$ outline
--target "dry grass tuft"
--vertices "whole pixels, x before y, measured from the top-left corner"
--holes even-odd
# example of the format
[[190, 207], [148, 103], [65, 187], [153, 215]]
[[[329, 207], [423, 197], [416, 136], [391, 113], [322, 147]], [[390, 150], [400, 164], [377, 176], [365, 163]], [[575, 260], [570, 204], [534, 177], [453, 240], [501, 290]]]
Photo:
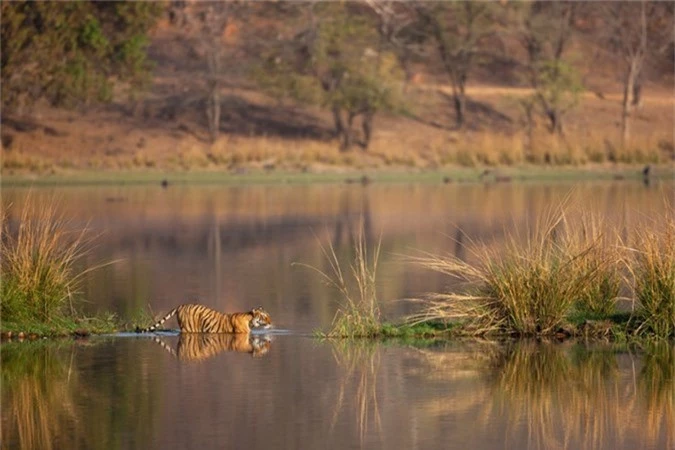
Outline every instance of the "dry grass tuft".
[[8, 216], [4, 215], [2, 219], [2, 239], [0, 246], [2, 253], [2, 302], [0, 310], [4, 322], [36, 321], [45, 323], [57, 319], [68, 307], [73, 310], [72, 296], [77, 292], [80, 280], [87, 271], [76, 272], [75, 263], [88, 252], [92, 241], [86, 229], [74, 230], [62, 213], [57, 212], [57, 205], [55, 201], [45, 205], [39, 205], [29, 198], [19, 218], [18, 232], [10, 233]]
[[331, 330], [325, 335], [329, 337], [372, 337], [379, 334], [381, 328], [380, 315], [376, 289], [376, 274], [381, 244], [380, 239], [370, 258], [362, 225], [360, 231], [354, 243], [354, 260], [350, 265], [348, 271], [343, 268], [331, 243], [327, 248], [320, 243], [321, 250], [329, 266], [330, 271], [323, 271], [313, 266], [302, 264], [318, 273], [324, 282], [338, 291], [341, 297], [340, 304], [334, 318]]
[[611, 241], [598, 231], [597, 222], [582, 221], [581, 226], [570, 221], [563, 202], [542, 215], [526, 237], [513, 234], [508, 237], [504, 248], [492, 248], [477, 242], [470, 243], [470, 250], [478, 263], [470, 263], [453, 256], [424, 255], [412, 260], [424, 267], [459, 279], [467, 285], [466, 293], [436, 293], [415, 302], [422, 302], [422, 311], [408, 318], [412, 322], [464, 320], [464, 331], [473, 334], [505, 333], [523, 336], [552, 334], [564, 325], [571, 310], [576, 306], [603, 313], [612, 312], [617, 294], [619, 279], [617, 253], [612, 250]]
[[653, 335], [660, 338], [667, 338], [675, 336], [675, 218], [672, 212], [664, 216], [661, 222], [665, 228], [662, 233], [656, 232], [656, 226], [642, 229], [638, 232], [636, 248], [631, 249], [634, 258], [629, 268], [634, 281], [633, 285], [634, 297], [637, 303], [636, 316], [638, 323], [637, 333]]

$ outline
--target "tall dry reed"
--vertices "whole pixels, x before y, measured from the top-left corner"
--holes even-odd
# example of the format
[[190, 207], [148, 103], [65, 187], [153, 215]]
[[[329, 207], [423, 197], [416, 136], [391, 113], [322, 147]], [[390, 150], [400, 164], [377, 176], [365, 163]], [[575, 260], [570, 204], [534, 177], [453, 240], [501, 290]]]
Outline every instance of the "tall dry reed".
[[464, 331], [474, 334], [505, 333], [524, 336], [551, 334], [564, 324], [571, 310], [580, 303], [600, 311], [611, 311], [616, 295], [617, 274], [614, 269], [618, 263], [615, 252], [603, 249], [601, 236], [596, 227], [581, 220], [571, 220], [564, 203], [550, 209], [541, 215], [524, 237], [516, 233], [508, 236], [503, 247], [492, 247], [479, 242], [470, 242], [470, 253], [477, 262], [472, 263], [453, 256], [424, 255], [412, 259], [417, 263], [460, 280], [466, 285], [463, 293], [434, 293], [418, 301], [422, 303], [421, 311], [409, 317], [410, 322], [461, 320], [465, 322]]
[[606, 226], [598, 215], [586, 213], [577, 221], [573, 231], [570, 235], [568, 245], [573, 248], [572, 252], [582, 253], [587, 250], [587, 255], [577, 261], [580, 272], [591, 274], [593, 281], [580, 292], [575, 304], [576, 309], [582, 314], [596, 317], [606, 317], [616, 312], [616, 305], [621, 289], [623, 276], [622, 269], [625, 259], [623, 242], [616, 229]]
[[2, 302], [0, 308], [3, 321], [10, 322], [23, 322], [28, 321], [45, 323], [56, 319], [65, 312], [73, 312], [73, 296], [77, 292], [80, 280], [86, 271], [77, 271], [76, 262], [89, 251], [91, 242], [86, 229], [74, 230], [64, 214], [59, 212], [55, 201], [45, 204], [39, 204], [29, 197], [19, 217], [17, 231], [11, 230], [9, 216], [3, 213], [2, 224], [2, 238], [0, 245], [2, 256], [1, 272], [2, 278]]
[[671, 212], [664, 216], [660, 223], [665, 229], [661, 232], [657, 231], [658, 223], [650, 227], [641, 229], [638, 233], [635, 247], [631, 249], [634, 257], [629, 266], [634, 281], [633, 285], [634, 295], [637, 305], [635, 316], [639, 324], [637, 330], [638, 334], [647, 335], [653, 335], [660, 338], [667, 338], [675, 336], [675, 218]]
[[331, 243], [327, 248], [320, 243], [322, 253], [328, 265], [329, 269], [325, 271], [310, 265], [300, 264], [316, 272], [326, 284], [336, 289], [340, 295], [339, 305], [330, 330], [326, 335], [332, 337], [371, 337], [379, 334], [381, 327], [379, 306], [377, 297], [376, 280], [376, 275], [381, 245], [381, 239], [377, 244], [370, 257], [364, 233], [362, 225], [353, 245], [354, 257], [347, 270], [343, 267]]

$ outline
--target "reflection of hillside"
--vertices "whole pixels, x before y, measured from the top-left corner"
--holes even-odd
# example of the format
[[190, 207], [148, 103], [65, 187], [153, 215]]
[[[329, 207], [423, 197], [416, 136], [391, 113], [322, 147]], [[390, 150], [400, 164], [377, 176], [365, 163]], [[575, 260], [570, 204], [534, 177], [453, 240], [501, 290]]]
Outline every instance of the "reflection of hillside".
[[[160, 228], [177, 224], [189, 225], [195, 222], [217, 220], [222, 223], [253, 225], [265, 230], [269, 223], [311, 223], [315, 218], [334, 219], [347, 216], [357, 218], [369, 210], [375, 231], [396, 232], [413, 228], [422, 230], [440, 222], [450, 225], [479, 224], [500, 226], [515, 218], [519, 219], [536, 215], [544, 207], [560, 200], [574, 187], [584, 203], [613, 218], [621, 218], [625, 208], [630, 220], [634, 211], [660, 210], [673, 187], [666, 185], [663, 192], [647, 189], [638, 183], [589, 183], [585, 185], [532, 183], [493, 185], [469, 184], [441, 185], [426, 184], [404, 185], [374, 185], [369, 187], [332, 185], [298, 186], [206, 187], [173, 187], [166, 191], [158, 187], [116, 188], [72, 188], [60, 190], [58, 196], [70, 216], [93, 221], [94, 228], [129, 232], [141, 228]], [[4, 189], [3, 202], [20, 205], [28, 191], [20, 189]], [[39, 200], [52, 198], [53, 191], [39, 191], [32, 195]], [[284, 217], [292, 220], [277, 220]]]

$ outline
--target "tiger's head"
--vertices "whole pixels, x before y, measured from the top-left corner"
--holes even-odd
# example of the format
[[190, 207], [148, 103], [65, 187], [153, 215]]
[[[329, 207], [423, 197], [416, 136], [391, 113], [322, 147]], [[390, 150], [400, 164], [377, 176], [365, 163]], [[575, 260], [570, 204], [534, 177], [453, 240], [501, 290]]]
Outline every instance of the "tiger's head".
[[272, 324], [271, 319], [268, 313], [261, 307], [256, 307], [249, 313], [253, 315], [253, 317], [250, 322], [250, 328], [270, 328]]
[[271, 337], [267, 336], [255, 336], [249, 340], [252, 348], [253, 349], [251, 353], [253, 357], [261, 357], [267, 354], [271, 346], [271, 341], [272, 341]]

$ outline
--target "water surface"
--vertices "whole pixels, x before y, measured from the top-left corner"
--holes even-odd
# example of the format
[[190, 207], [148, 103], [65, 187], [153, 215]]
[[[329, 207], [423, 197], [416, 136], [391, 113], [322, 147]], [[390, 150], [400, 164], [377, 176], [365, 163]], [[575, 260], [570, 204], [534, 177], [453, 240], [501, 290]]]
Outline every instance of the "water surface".
[[[664, 344], [642, 353], [576, 344], [542, 344], [522, 342], [504, 346], [493, 344], [439, 344], [426, 348], [390, 343], [320, 342], [305, 336], [275, 336], [264, 353], [249, 352], [245, 345], [201, 346], [196, 342], [178, 343], [179, 337], [162, 337], [164, 346], [150, 338], [95, 338], [84, 342], [3, 344], [2, 391], [3, 448], [80, 449], [139, 448], [177, 449], [194, 448], [359, 448], [554, 449], [670, 449], [675, 443], [675, 348]], [[171, 350], [182, 349], [176, 356], [163, 346]]]
[[513, 230], [524, 234], [534, 219], [572, 193], [576, 209], [596, 211], [629, 234], [673, 205], [673, 183], [662, 183], [648, 187], [636, 182], [600, 182], [579, 184], [405, 184], [215, 187], [172, 186], [3, 189], [2, 201], [14, 226], [19, 209], [30, 194], [32, 201], [49, 202], [56, 196], [74, 228], [87, 225], [98, 236], [97, 245], [81, 264], [88, 268], [113, 259], [117, 262], [87, 274], [82, 288], [89, 311], [112, 310], [124, 319], [149, 306], [158, 315], [185, 301], [197, 301], [223, 311], [244, 310], [262, 304], [271, 314], [277, 329], [254, 337], [181, 337], [172, 332], [153, 336], [122, 335], [71, 341], [2, 344], [2, 448], [79, 449], [138, 448], [257, 448], [469, 448], [670, 449], [675, 445], [675, 350], [664, 344], [642, 351], [600, 345], [517, 343], [443, 343], [429, 344], [322, 341], [311, 337], [312, 330], [328, 328], [336, 310], [337, 294], [300, 263], [327, 270], [320, 246], [332, 245], [345, 268], [353, 258], [352, 240], [362, 225], [369, 243], [383, 243], [378, 272], [379, 295], [386, 317], [395, 319], [410, 311], [407, 303], [394, 301], [448, 288], [452, 281], [406, 263], [404, 257], [421, 252], [447, 253], [471, 260], [466, 244], [477, 239], [498, 247]]
[[117, 262], [88, 274], [82, 290], [91, 310], [108, 310], [127, 318], [150, 307], [157, 316], [186, 301], [197, 301], [221, 311], [247, 310], [258, 305], [266, 307], [279, 327], [305, 332], [329, 326], [335, 312], [337, 295], [313, 273], [295, 262], [325, 270], [329, 269], [320, 247], [333, 245], [344, 268], [353, 260], [353, 240], [362, 224], [370, 248], [381, 239], [381, 256], [378, 270], [379, 294], [387, 317], [395, 318], [409, 312], [405, 303], [390, 301], [448, 288], [450, 280], [405, 262], [405, 257], [425, 252], [472, 258], [466, 246], [473, 239], [500, 246], [506, 233], [528, 234], [526, 230], [546, 211], [571, 196], [571, 211], [593, 211], [627, 232], [661, 213], [675, 201], [672, 182], [646, 186], [636, 181], [582, 183], [416, 184], [329, 185], [191, 186], [90, 187], [23, 189], [2, 189], [3, 206], [12, 205], [8, 212], [13, 224], [27, 195], [37, 202], [51, 202], [55, 197], [75, 228], [86, 226], [97, 236], [96, 245], [82, 264], [89, 267], [112, 261]]

